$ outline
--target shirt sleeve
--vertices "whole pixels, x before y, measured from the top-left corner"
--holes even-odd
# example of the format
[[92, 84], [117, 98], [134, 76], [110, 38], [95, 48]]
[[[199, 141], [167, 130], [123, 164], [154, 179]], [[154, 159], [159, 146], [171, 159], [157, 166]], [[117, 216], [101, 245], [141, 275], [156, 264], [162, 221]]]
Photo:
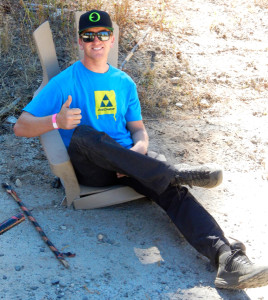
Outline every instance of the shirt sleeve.
[[127, 111], [125, 117], [125, 118], [127, 122], [136, 121], [142, 120], [141, 109], [140, 102], [138, 96], [137, 89], [135, 83], [133, 83], [132, 86], [131, 91], [130, 89], [129, 99]]
[[28, 112], [37, 117], [42, 117], [57, 113], [60, 111], [63, 103], [63, 95], [61, 90], [58, 85], [56, 80], [55, 79], [51, 79], [47, 85], [39, 92], [37, 96], [32, 99], [30, 103], [23, 108], [23, 110]]

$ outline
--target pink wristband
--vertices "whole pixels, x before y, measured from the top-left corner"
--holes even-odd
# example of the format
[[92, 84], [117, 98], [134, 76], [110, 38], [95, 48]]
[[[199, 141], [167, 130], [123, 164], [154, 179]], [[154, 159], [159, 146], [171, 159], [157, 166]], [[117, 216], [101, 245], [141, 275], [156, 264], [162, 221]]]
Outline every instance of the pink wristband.
[[56, 118], [57, 114], [53, 114], [52, 117], [52, 122], [54, 129], [59, 129], [59, 128], [56, 122]]

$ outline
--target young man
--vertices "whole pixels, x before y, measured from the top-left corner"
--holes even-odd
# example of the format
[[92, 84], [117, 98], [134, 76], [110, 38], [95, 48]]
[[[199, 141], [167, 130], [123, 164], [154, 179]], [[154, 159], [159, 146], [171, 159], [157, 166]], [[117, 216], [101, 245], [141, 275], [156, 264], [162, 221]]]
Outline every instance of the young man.
[[125, 73], [107, 64], [108, 54], [114, 42], [112, 23], [109, 15], [104, 11], [93, 10], [82, 15], [79, 22], [79, 44], [84, 53], [83, 59], [75, 63], [50, 81], [47, 85], [24, 109], [14, 128], [15, 135], [30, 137], [38, 136], [48, 131], [58, 129], [67, 148], [79, 182], [86, 185], [101, 186], [116, 184], [123, 184], [131, 187], [150, 198], [163, 208], [190, 244], [198, 251], [207, 257], [214, 263], [218, 265], [218, 271], [215, 283], [217, 288], [240, 289], [251, 287], [256, 287], [268, 284], [268, 266], [257, 266], [251, 263], [245, 254], [244, 244], [230, 244], [218, 224], [213, 218], [182, 185], [196, 185], [204, 187], [212, 187], [218, 185], [222, 179], [222, 172], [216, 168], [212, 169], [208, 167], [176, 169], [171, 165], [156, 160], [147, 156], [148, 142], [148, 136], [142, 120], [140, 105], [135, 84]]

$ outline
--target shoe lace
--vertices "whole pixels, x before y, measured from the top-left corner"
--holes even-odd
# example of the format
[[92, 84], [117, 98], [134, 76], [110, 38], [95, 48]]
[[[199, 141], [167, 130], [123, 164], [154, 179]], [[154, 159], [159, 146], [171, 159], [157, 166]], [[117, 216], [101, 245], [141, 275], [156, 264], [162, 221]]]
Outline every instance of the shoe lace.
[[242, 268], [241, 267], [241, 266], [245, 266], [245, 267], [253, 264], [249, 259], [243, 252], [241, 249], [235, 249], [237, 250], [232, 250], [232, 254], [226, 258], [226, 265], [225, 270], [231, 272], [231, 271], [235, 271]]

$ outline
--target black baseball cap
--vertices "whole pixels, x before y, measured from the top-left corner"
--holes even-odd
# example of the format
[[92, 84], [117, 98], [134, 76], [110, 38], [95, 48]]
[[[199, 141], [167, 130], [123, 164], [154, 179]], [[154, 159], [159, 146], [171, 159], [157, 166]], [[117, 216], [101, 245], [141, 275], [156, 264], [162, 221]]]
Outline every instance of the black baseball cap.
[[79, 23], [79, 34], [85, 30], [89, 28], [96, 27], [104, 27], [112, 31], [113, 31], [112, 22], [110, 17], [108, 13], [104, 11], [95, 10], [91, 10], [91, 11], [85, 13], [80, 16]]

